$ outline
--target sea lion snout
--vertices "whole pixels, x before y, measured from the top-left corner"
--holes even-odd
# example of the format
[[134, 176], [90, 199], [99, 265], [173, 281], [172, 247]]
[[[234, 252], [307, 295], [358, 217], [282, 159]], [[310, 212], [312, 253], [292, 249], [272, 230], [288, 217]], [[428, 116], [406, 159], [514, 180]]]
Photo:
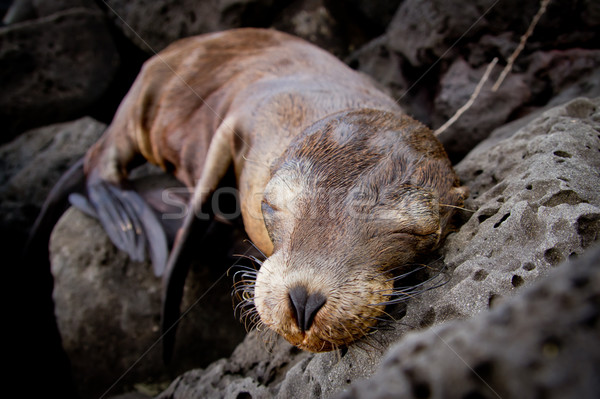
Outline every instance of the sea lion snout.
[[362, 268], [358, 260], [340, 259], [333, 253], [328, 258], [317, 256], [321, 260], [315, 261], [309, 260], [306, 254], [291, 254], [281, 250], [276, 252], [262, 264], [254, 284], [254, 303], [262, 324], [281, 335], [292, 344], [302, 349], [314, 352], [329, 351], [346, 346], [369, 333], [383, 312], [384, 306], [379, 304], [386, 301], [386, 294], [392, 293], [393, 285], [387, 274], [374, 272], [374, 268]]
[[289, 290], [290, 307], [295, 318], [297, 326], [303, 333], [310, 329], [311, 326], [317, 313], [323, 306], [327, 300], [326, 296], [318, 292], [310, 294], [304, 285], [297, 285]]

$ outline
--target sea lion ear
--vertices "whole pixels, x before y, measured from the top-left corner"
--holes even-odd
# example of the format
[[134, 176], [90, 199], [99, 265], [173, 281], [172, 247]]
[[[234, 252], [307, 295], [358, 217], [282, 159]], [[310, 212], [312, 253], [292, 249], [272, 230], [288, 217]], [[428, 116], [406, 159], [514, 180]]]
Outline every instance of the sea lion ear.
[[457, 187], [453, 187], [450, 191], [453, 201], [454, 199], [453, 204], [457, 205], [458, 206], [462, 205], [464, 201], [468, 198], [470, 194], [470, 189], [466, 186], [459, 186]]
[[440, 233], [440, 224], [439, 201], [431, 191], [413, 186], [406, 185], [396, 194], [386, 200], [384, 205], [380, 206], [376, 216], [380, 218], [389, 220], [389, 227], [397, 232], [422, 236]]

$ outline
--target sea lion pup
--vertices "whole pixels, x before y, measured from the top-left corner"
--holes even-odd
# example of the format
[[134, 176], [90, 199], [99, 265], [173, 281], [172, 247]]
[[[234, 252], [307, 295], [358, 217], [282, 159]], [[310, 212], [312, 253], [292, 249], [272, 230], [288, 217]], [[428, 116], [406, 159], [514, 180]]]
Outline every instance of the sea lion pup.
[[[168, 330], [178, 318], [183, 286], [191, 253], [207, 227], [212, 195], [231, 165], [235, 173], [244, 228], [252, 241], [267, 257], [250, 288], [260, 321], [302, 349], [317, 352], [343, 347], [367, 334], [393, 293], [393, 274], [419, 254], [436, 248], [445, 234], [452, 211], [466, 196], [440, 143], [425, 126], [403, 114], [396, 102], [374, 86], [368, 78], [350, 69], [332, 55], [300, 39], [274, 30], [242, 29], [182, 39], [147, 61], [102, 138], [90, 149], [85, 158], [86, 198], [76, 196], [72, 202], [99, 218], [114, 243], [137, 259], [143, 258], [148, 246], [157, 274], [164, 274], [163, 331]], [[192, 211], [186, 216], [167, 262], [165, 240], [158, 222], [140, 196], [128, 188], [127, 172], [143, 159], [165, 169], [194, 190], [191, 201]], [[165, 344], [165, 357], [170, 357], [172, 334]]]

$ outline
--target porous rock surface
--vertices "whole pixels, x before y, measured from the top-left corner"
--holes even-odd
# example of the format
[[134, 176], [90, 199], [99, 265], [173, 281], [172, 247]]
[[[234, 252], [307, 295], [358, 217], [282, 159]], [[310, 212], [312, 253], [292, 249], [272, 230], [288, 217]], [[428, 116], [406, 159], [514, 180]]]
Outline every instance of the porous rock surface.
[[597, 377], [597, 371], [600, 366], [600, 318], [600, 248], [596, 247], [580, 258], [565, 262], [542, 279], [492, 310], [469, 320], [447, 322], [420, 333], [410, 334], [387, 352], [378, 370], [369, 380], [355, 384], [346, 392], [336, 397], [340, 399], [363, 398], [537, 398], [595, 398], [600, 390], [600, 382]]
[[[330, 397], [348, 389], [355, 380], [366, 378], [373, 373], [385, 348], [394, 341], [403, 347], [405, 333], [456, 319], [464, 319], [481, 314], [548, 274], [563, 260], [582, 254], [584, 250], [597, 240], [600, 229], [600, 194], [597, 189], [600, 184], [600, 100], [579, 99], [552, 109], [514, 133], [513, 137], [472, 151], [456, 168], [463, 182], [473, 191], [465, 207], [476, 212], [462, 214], [468, 221], [454, 234], [450, 235], [442, 250], [451, 280], [445, 286], [426, 292], [408, 303], [406, 314], [390, 331], [382, 331], [367, 345], [354, 346], [343, 356], [339, 353], [310, 354], [297, 352], [279, 338], [268, 356], [260, 349], [264, 334], [251, 333], [229, 359], [214, 363], [204, 370], [193, 370], [176, 379], [168, 389], [160, 395], [160, 399], [216, 396], [235, 398], [245, 394], [251, 397], [296, 397], [307, 398]], [[515, 350], [506, 355], [513, 362], [525, 362], [535, 354]], [[435, 375], [444, 375], [444, 364], [426, 363]], [[414, 379], [400, 392], [416, 390], [418, 398], [422, 389]], [[528, 390], [538, 389], [537, 380], [524, 381], [518, 383], [529, 383]], [[367, 396], [368, 389], [352, 388], [353, 392]], [[488, 365], [482, 364], [479, 373], [489, 373]], [[504, 381], [494, 380], [494, 386], [503, 389]], [[526, 308], [529, 297], [523, 296], [521, 306]], [[578, 345], [570, 356], [580, 356]], [[510, 367], [509, 363], [492, 367]], [[474, 330], [474, 334], [485, 334], [480, 330]], [[470, 327], [466, 326], [460, 331], [469, 331]], [[440, 333], [454, 327], [444, 327]], [[500, 345], [496, 349], [502, 351], [504, 346]], [[513, 333], [507, 330], [505, 337]]]

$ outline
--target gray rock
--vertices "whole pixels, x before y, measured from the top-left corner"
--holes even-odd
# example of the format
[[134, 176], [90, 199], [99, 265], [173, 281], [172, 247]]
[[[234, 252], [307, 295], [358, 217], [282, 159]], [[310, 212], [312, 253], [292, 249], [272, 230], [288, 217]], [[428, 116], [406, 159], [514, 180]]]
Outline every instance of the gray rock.
[[[580, 99], [549, 111], [517, 132], [512, 138], [480, 150], [476, 149], [456, 168], [463, 181], [473, 192], [466, 208], [477, 210], [472, 214], [466, 211], [463, 216], [470, 219], [455, 233], [450, 235], [442, 250], [450, 281], [444, 286], [425, 292], [408, 303], [406, 314], [387, 331], [381, 330], [367, 341], [351, 346], [347, 353], [295, 354], [282, 344], [270, 355], [259, 352], [256, 334], [250, 334], [229, 359], [220, 361], [204, 370], [190, 371], [176, 380], [159, 398], [184, 398], [208, 392], [217, 396], [235, 397], [244, 392], [258, 396], [311, 398], [330, 397], [348, 389], [353, 381], [367, 378], [374, 372], [384, 351], [393, 342], [403, 342], [407, 333], [455, 319], [466, 319], [489, 310], [551, 272], [561, 261], [580, 254], [598, 239], [600, 228], [600, 175], [599, 100]], [[446, 369], [433, 363], [425, 363], [431, 372], [442, 376]], [[412, 384], [397, 391], [422, 394], [421, 386]], [[527, 328], [519, 334], [527, 341]], [[289, 367], [281, 367], [283, 357]]]
[[555, 107], [566, 103], [576, 98], [581, 97], [591, 98], [600, 97], [600, 68], [588, 74], [583, 74], [573, 83], [569, 84], [565, 87], [561, 87], [559, 92], [544, 106], [538, 109], [533, 110], [527, 115], [506, 124], [492, 131], [488, 138], [477, 146], [479, 152], [491, 147], [501, 141], [511, 137], [519, 130], [538, 117], [545, 112]]
[[152, 0], [112, 0], [104, 2], [107, 7], [106, 13], [126, 36], [140, 48], [152, 54], [161, 50], [177, 39], [198, 34], [244, 26], [269, 26], [275, 16], [288, 2], [277, 3], [272, 0], [224, 0], [204, 1], [186, 0], [178, 2], [164, 0], [160, 1]]
[[330, 8], [326, 7], [326, 0], [303, 0], [293, 2], [280, 13], [272, 22], [271, 27], [300, 37], [340, 57], [347, 54], [348, 39], [341, 29], [339, 22], [332, 14]]
[[98, 7], [93, 0], [54, 0], [50, 1], [44, 0], [15, 0], [11, 5], [3, 19], [3, 23], [7, 25], [17, 23], [50, 15], [54, 13], [75, 8], [86, 8], [92, 10], [98, 10]]
[[414, 0], [404, 0], [400, 6], [388, 28], [389, 43], [392, 50], [399, 52], [410, 61], [411, 65], [418, 66], [430, 64], [446, 52], [454, 40], [466, 33], [465, 39], [470, 39], [484, 28], [484, 24], [472, 24], [482, 15], [482, 6], [476, 2], [469, 2], [433, 0], [424, 1]]
[[[455, 159], [461, 159], [476, 145], [488, 136], [492, 130], [504, 124], [515, 110], [524, 105], [530, 98], [531, 92], [522, 75], [518, 74], [510, 74], [496, 93], [491, 90], [494, 80], [487, 81], [477, 99], [469, 109], [452, 125], [438, 136], [448, 153]], [[433, 123], [435, 129], [453, 116], [455, 112], [467, 102], [484, 73], [487, 65], [474, 70], [466, 61], [458, 58], [440, 80], [440, 88], [434, 104], [435, 109]], [[493, 76], [498, 76], [502, 68], [496, 67], [496, 72]]]
[[35, 20], [0, 28], [0, 84], [3, 89], [0, 98], [0, 122], [4, 128], [0, 142], [6, 142], [25, 129], [78, 117], [84, 109], [92, 104], [104, 93], [111, 81], [120, 61], [102, 13], [83, 9], [72, 9]]
[[106, 125], [87, 117], [75, 121], [53, 125], [28, 131], [0, 148], [0, 214], [2, 241], [12, 243], [5, 247], [15, 250], [21, 246], [41, 208], [43, 203], [52, 187], [69, 167], [85, 154], [88, 148], [100, 137]]
[[299, 351], [283, 340], [273, 336], [266, 337], [254, 331], [247, 335], [243, 343], [237, 347], [229, 359], [222, 359], [213, 363], [204, 370], [192, 370], [185, 373], [173, 381], [169, 388], [159, 395], [156, 399], [199, 397], [213, 397], [236, 398], [245, 392], [255, 398], [269, 398], [273, 396], [273, 390], [267, 386], [268, 382], [280, 382], [282, 376], [292, 367], [311, 355]]
[[[470, 97], [493, 56], [499, 56], [500, 62], [475, 102], [440, 138], [455, 163], [494, 130], [507, 122], [536, 111], [548, 105], [557, 106], [579, 96], [596, 97], [600, 91], [600, 81], [596, 75], [599, 67], [598, 50], [580, 48], [588, 42], [582, 37], [577, 41], [570, 25], [561, 24], [562, 41], [553, 44], [548, 38], [556, 38], [555, 32], [549, 35], [535, 34], [529, 38], [525, 50], [518, 57], [512, 71], [496, 93], [489, 90], [517, 45], [520, 34], [526, 30], [526, 18], [513, 12], [518, 9], [531, 16], [537, 9], [533, 3], [507, 4], [499, 3], [483, 16], [484, 11], [491, 4], [432, 1], [415, 3], [408, 1], [403, 2], [386, 34], [370, 42], [353, 53], [346, 61], [352, 67], [366, 73], [388, 88], [390, 93], [406, 111], [434, 129], [446, 122]], [[573, 4], [554, 0], [534, 32], [549, 32], [549, 21], [555, 21], [560, 14], [569, 15], [573, 10]], [[590, 33], [594, 22], [581, 22], [582, 30]], [[588, 2], [576, 5], [591, 12], [595, 7]], [[467, 20], [474, 22], [479, 16], [483, 18], [471, 28]]]
[[[524, 120], [529, 121], [551, 107], [562, 104], [579, 96], [594, 97], [600, 95], [600, 80], [597, 75], [600, 64], [600, 52], [596, 50], [572, 49], [563, 51], [538, 51], [523, 60], [522, 64], [527, 66], [527, 70], [521, 73], [512, 72], [495, 93], [491, 89], [501, 68], [497, 67], [473, 104], [458, 120], [438, 137], [453, 160], [459, 160], [481, 141], [494, 133], [494, 129], [499, 128], [516, 115], [523, 113], [531, 113], [519, 122], [522, 126]], [[475, 69], [459, 57], [440, 80], [440, 88], [434, 102], [433, 123], [434, 128], [439, 127], [467, 102], [484, 72], [486, 65]], [[511, 124], [502, 128], [509, 134], [515, 131], [516, 124]], [[551, 99], [547, 105], [537, 110], [530, 103], [543, 104]]]
[[92, 220], [73, 208], [63, 215], [53, 232], [50, 245], [52, 272], [54, 279], [54, 291], [55, 313], [64, 348], [71, 362], [74, 381], [82, 397], [98, 397], [105, 393], [117, 393], [138, 383], [161, 383], [190, 368], [202, 367], [230, 353], [246, 334], [244, 328], [233, 315], [230, 278], [227, 274], [231, 259], [223, 259], [222, 247], [228, 248], [233, 239], [228, 227], [220, 224], [213, 227], [211, 238], [203, 241], [197, 248], [203, 260], [192, 267], [184, 293], [182, 308], [185, 312], [179, 327], [174, 357], [168, 368], [162, 363], [162, 347], [160, 339], [161, 279], [154, 276], [150, 263], [132, 262], [126, 254], [117, 250], [112, 244], [97, 221]]
[[371, 41], [350, 55], [345, 61], [348, 64], [354, 69], [358, 70], [376, 79], [379, 84], [386, 89], [388, 93], [395, 98], [400, 98], [401, 94], [408, 88], [408, 84], [401, 71], [403, 59], [399, 54], [390, 51], [387, 44], [388, 40], [387, 36], [381, 36]]
[[597, 371], [600, 366], [600, 348], [598, 341], [600, 326], [598, 319], [600, 312], [600, 250], [596, 247], [591, 253], [551, 271], [548, 276], [492, 310], [470, 320], [447, 322], [420, 333], [410, 334], [388, 351], [379, 369], [370, 380], [358, 383], [337, 398], [464, 398], [468, 397], [487, 398], [595, 398], [600, 390]]
[[55, 312], [64, 348], [70, 359], [75, 383], [82, 397], [100, 397], [131, 366], [137, 366], [125, 376], [124, 383], [138, 382], [147, 378], [167, 379], [160, 362], [160, 349], [145, 353], [159, 337], [160, 303], [160, 280], [153, 276], [150, 265], [131, 262], [125, 253], [117, 252], [97, 222], [71, 208], [61, 219], [54, 229], [50, 245], [52, 272], [55, 281], [54, 292]]
[[[507, 288], [518, 286], [572, 255], [579, 254], [597, 238], [594, 230], [600, 222], [600, 194], [597, 190], [600, 166], [600, 139], [597, 134], [600, 127], [600, 100], [576, 99], [562, 106], [549, 110], [507, 139], [490, 146], [482, 145], [476, 148], [455, 168], [460, 178], [469, 184], [471, 195], [466, 207], [477, 210], [459, 232], [450, 236], [445, 247], [445, 261], [451, 265], [458, 265], [453, 274], [462, 276], [488, 275], [487, 267], [496, 265], [494, 272]], [[488, 299], [482, 298], [478, 306], [483, 307]], [[503, 265], [503, 270], [497, 270], [497, 265]], [[498, 293], [490, 291], [490, 296]]]
[[[400, 6], [388, 28], [391, 49], [401, 53], [416, 67], [427, 67], [441, 58], [455, 58], [457, 51], [468, 43], [476, 41], [485, 34], [496, 36], [508, 31], [512, 33], [512, 41], [517, 44], [520, 37], [527, 29], [539, 6], [539, 2], [506, 1], [502, 2], [477, 1], [465, 2], [458, 0], [404, 0]], [[579, 2], [575, 5], [570, 0], [556, 0], [551, 2], [528, 43], [529, 48], [552, 48], [578, 47], [585, 43], [592, 48], [599, 37], [597, 29], [600, 24], [600, 12], [597, 4], [592, 0]]]
[[[566, 50], [537, 51], [531, 54], [523, 63], [527, 65], [526, 80], [535, 98], [546, 96], [554, 102], [561, 100], [555, 98], [561, 94], [572, 88], [574, 84], [578, 83], [583, 91], [578, 94], [592, 96], [600, 91], [600, 79], [598, 79], [598, 72], [600, 68], [600, 50], [575, 48]], [[569, 100], [573, 98], [572, 93]]]

